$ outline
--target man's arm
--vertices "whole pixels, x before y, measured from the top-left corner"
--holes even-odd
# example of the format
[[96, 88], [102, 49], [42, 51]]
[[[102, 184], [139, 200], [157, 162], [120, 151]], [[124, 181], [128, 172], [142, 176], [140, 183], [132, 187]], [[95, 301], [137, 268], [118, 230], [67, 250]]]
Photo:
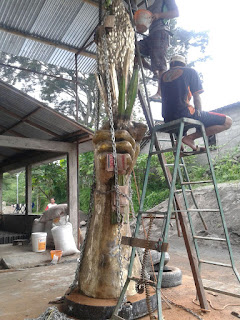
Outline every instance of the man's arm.
[[193, 94], [193, 98], [194, 106], [196, 110], [197, 113], [199, 114], [200, 111], [202, 111], [202, 107], [200, 94], [201, 93], [197, 92]]
[[153, 20], [162, 19], [171, 19], [175, 18], [179, 16], [179, 13], [178, 8], [177, 10], [173, 10], [165, 12], [157, 13], [153, 14]]
[[156, 13], [153, 14], [153, 20], [162, 19], [171, 19], [175, 18], [179, 16], [179, 11], [177, 6], [174, 0], [169, 0], [165, 2], [165, 3], [168, 9], [166, 12], [162, 12]]

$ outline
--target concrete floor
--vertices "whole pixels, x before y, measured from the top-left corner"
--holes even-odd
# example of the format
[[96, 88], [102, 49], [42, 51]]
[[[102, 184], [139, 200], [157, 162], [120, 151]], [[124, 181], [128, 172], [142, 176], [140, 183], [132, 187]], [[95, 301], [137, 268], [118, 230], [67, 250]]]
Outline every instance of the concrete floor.
[[[13, 269], [22, 268], [26, 268], [39, 266], [47, 264], [51, 261], [50, 249], [43, 252], [36, 253], [32, 251], [32, 244], [26, 245], [20, 245], [14, 246], [11, 244], [7, 244], [5, 245], [0, 245], [0, 263], [2, 261], [1, 265], [6, 265], [8, 269], [15, 268]], [[70, 256], [62, 257], [61, 260], [63, 262], [68, 261], [72, 261], [70, 260], [76, 261], [78, 255], [72, 255]]]
[[[0, 320], [22, 320], [26, 318], [35, 318], [45, 311], [49, 305], [48, 302], [54, 300], [63, 295], [71, 283], [74, 277], [76, 266], [76, 257], [71, 256], [62, 263], [55, 265], [49, 265], [49, 258], [46, 260], [48, 253], [39, 253], [34, 263], [39, 263], [40, 255], [47, 265], [38, 267], [28, 268], [22, 268], [23, 270], [14, 271], [10, 270], [0, 270]], [[170, 241], [170, 253], [171, 259], [169, 264], [173, 266], [177, 266], [181, 268], [183, 273], [183, 285], [169, 289], [164, 289], [163, 292], [168, 298], [193, 310], [201, 316], [205, 320], [214, 320], [218, 319], [231, 320], [236, 318], [230, 314], [233, 311], [240, 313], [240, 306], [229, 306], [222, 311], [213, 309], [210, 313], [202, 314], [198, 306], [194, 305], [192, 301], [195, 297], [195, 289], [187, 256], [182, 239], [177, 238]], [[226, 289], [232, 290], [234, 286], [240, 287], [232, 273], [231, 269], [208, 266], [203, 268], [203, 278], [207, 278], [224, 284]], [[182, 319], [187, 320], [196, 319], [190, 314], [179, 308], [175, 307], [169, 310], [164, 302], [163, 309], [165, 320], [177, 320]], [[236, 304], [240, 305], [240, 299], [225, 295], [220, 294], [214, 295], [207, 293], [207, 298], [211, 300], [213, 306], [220, 308], [227, 304]], [[201, 247], [202, 254], [213, 255], [215, 259], [222, 259], [227, 262], [227, 257], [226, 252], [223, 248]], [[17, 247], [14, 256], [17, 261], [17, 254], [20, 261], [24, 261], [23, 255], [27, 260], [32, 252], [27, 251], [26, 254], [21, 253], [23, 247]], [[238, 269], [240, 270], [240, 256], [238, 248], [236, 246], [234, 249]], [[4, 249], [0, 245], [0, 256], [7, 252], [12, 252], [8, 244]], [[143, 319], [149, 319], [148, 316]]]

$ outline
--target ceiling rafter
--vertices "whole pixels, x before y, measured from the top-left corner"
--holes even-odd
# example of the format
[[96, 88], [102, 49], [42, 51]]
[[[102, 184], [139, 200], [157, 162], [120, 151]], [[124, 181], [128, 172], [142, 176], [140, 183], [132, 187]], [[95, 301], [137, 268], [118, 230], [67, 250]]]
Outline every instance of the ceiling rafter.
[[[18, 125], [23, 122], [24, 122], [45, 132], [49, 134], [58, 138], [59, 138], [59, 135], [52, 131], [42, 126], [37, 124], [27, 118], [29, 117], [36, 113], [37, 111], [41, 110], [41, 107], [39, 107], [24, 117], [23, 118], [15, 113], [11, 111], [10, 111], [5, 108], [1, 106], [0, 105], [0, 110], [9, 115], [19, 120], [21, 120], [15, 124], [11, 127], [9, 128], [10, 130], [17, 125]], [[2, 134], [1, 132], [0, 134]]]

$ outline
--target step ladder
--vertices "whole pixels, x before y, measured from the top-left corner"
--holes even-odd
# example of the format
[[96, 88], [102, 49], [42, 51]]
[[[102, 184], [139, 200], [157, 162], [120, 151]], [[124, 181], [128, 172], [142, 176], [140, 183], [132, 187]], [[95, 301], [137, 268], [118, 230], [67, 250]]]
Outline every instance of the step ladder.
[[[174, 135], [178, 137], [177, 142], [180, 146], [183, 135], [180, 131], [181, 130], [181, 126], [191, 128], [191, 126], [198, 127], [201, 131], [206, 151], [207, 158], [212, 179], [203, 181], [190, 181], [183, 158], [185, 156], [196, 154], [199, 152], [187, 154], [179, 154], [179, 157], [175, 152], [175, 161], [174, 168], [176, 171], [180, 181], [181, 186], [181, 190], [176, 190], [173, 192], [182, 192], [185, 207], [185, 211], [187, 214], [192, 235], [199, 266], [200, 269], [202, 263], [231, 268], [236, 276], [237, 279], [240, 283], [240, 276], [235, 266], [231, 245], [224, 214], [223, 208], [221, 202], [214, 170], [212, 162], [207, 138], [203, 124], [201, 122], [191, 119], [184, 118], [162, 125], [154, 127], [157, 132], [169, 132], [171, 137], [172, 145], [174, 141]], [[205, 227], [207, 227], [200, 212], [206, 213], [210, 213], [214, 212], [219, 213], [221, 220], [224, 234], [224, 238], [209, 237], [197, 236], [195, 232], [191, 214], [191, 213], [198, 212]], [[227, 264], [219, 262], [205, 260], [201, 259], [198, 244], [198, 240], [214, 241], [226, 243], [229, 255], [230, 264]], [[199, 209], [193, 194], [192, 185], [206, 184], [212, 184], [215, 192], [217, 203], [217, 208], [205, 208]], [[192, 198], [196, 208], [194, 209], [190, 208], [187, 196], [187, 191], [191, 191]], [[185, 171], [182, 173], [181, 167]], [[187, 186], [189, 190], [185, 190]]]
[[[240, 282], [240, 276], [235, 266], [230, 241], [218, 190], [214, 171], [209, 150], [207, 137], [202, 123], [193, 119], [183, 118], [171, 122], [155, 126], [152, 131], [150, 147], [147, 162], [140, 206], [133, 238], [124, 237], [122, 244], [127, 244], [132, 246], [132, 250], [127, 278], [119, 299], [114, 311], [111, 319], [124, 319], [118, 316], [118, 312], [123, 302], [130, 281], [139, 281], [139, 279], [132, 277], [133, 264], [136, 251], [136, 247], [142, 247], [149, 248], [161, 251], [161, 256], [159, 264], [159, 270], [156, 284], [149, 284], [155, 287], [157, 299], [157, 312], [159, 320], [163, 320], [162, 313], [161, 286], [165, 255], [168, 249], [168, 239], [170, 222], [173, 214], [178, 214], [187, 251], [192, 269], [194, 279], [201, 308], [208, 310], [208, 304], [206, 300], [205, 294], [200, 274], [200, 267], [203, 263], [232, 268], [239, 282]], [[172, 174], [168, 175], [169, 185], [169, 195], [167, 211], [165, 212], [158, 211], [146, 212], [143, 210], [150, 169], [151, 158], [155, 155], [162, 155], [170, 151], [174, 152], [175, 159]], [[202, 134], [212, 178], [211, 180], [190, 182], [188, 174], [181, 153], [181, 143], [184, 130], [189, 129], [194, 127], [200, 129]], [[192, 212], [206, 213], [211, 212], [218, 212], [220, 215], [225, 237], [225, 238], [204, 237], [196, 236], [191, 215]], [[207, 208], [201, 209], [197, 207], [196, 201], [193, 201], [196, 207], [195, 209], [190, 208], [186, 194], [188, 190], [194, 198], [191, 186], [194, 184], [202, 184], [212, 183], [215, 191], [218, 208], [214, 209]], [[230, 264], [204, 260], [201, 260], [197, 240], [217, 241], [226, 242], [229, 254]], [[156, 216], [160, 215], [164, 217], [162, 233], [161, 238], [157, 242], [137, 239], [142, 218], [145, 213], [151, 216]], [[157, 135], [158, 132], [162, 132], [169, 133], [172, 141], [172, 148], [162, 150], [159, 145]], [[179, 204], [179, 199], [176, 198], [180, 191], [176, 189], [177, 176], [179, 178], [185, 207], [184, 210]], [[187, 223], [188, 218], [196, 255], [194, 254], [189, 235]], [[169, 167], [165, 160], [164, 168]], [[178, 138], [175, 144], [174, 136]], [[184, 172], [182, 174], [182, 167]]]

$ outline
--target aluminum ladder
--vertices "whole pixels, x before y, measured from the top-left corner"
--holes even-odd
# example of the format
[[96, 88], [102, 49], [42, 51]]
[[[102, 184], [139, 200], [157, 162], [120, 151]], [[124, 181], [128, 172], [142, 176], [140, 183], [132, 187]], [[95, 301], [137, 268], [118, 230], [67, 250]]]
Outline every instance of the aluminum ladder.
[[[183, 118], [165, 124], [157, 125], [153, 128], [143, 187], [143, 189], [137, 221], [134, 236], [132, 242], [133, 247], [129, 265], [128, 276], [111, 319], [124, 319], [118, 316], [118, 311], [123, 301], [129, 284], [131, 280], [136, 281], [137, 279], [132, 277], [132, 271], [136, 248], [137, 238], [142, 217], [145, 212], [143, 210], [149, 175], [151, 158], [152, 156], [162, 154], [173, 151], [175, 156], [175, 160], [173, 166], [173, 171], [169, 187], [169, 192], [168, 207], [166, 212], [155, 211], [150, 213], [153, 215], [164, 215], [164, 226], [161, 240], [156, 244], [160, 248], [162, 253], [159, 264], [159, 269], [156, 287], [158, 320], [162, 320], [161, 286], [164, 263], [165, 256], [168, 246], [169, 225], [173, 214], [178, 212], [184, 238], [189, 235], [186, 229], [186, 214], [189, 221], [192, 237], [196, 253], [198, 265], [198, 270], [193, 270], [193, 277], [196, 271], [200, 279], [199, 283], [196, 283], [196, 277], [194, 277], [198, 297], [201, 307], [207, 309], [208, 306], [204, 292], [200, 274], [200, 267], [202, 263], [210, 264], [219, 266], [232, 268], [239, 282], [240, 282], [240, 277], [235, 265], [226, 223], [218, 189], [209, 149], [208, 142], [204, 127], [202, 123], [193, 119]], [[181, 141], [183, 136], [184, 128], [190, 129], [191, 127], [199, 128], [202, 134], [212, 178], [211, 180], [190, 182], [185, 165], [181, 155]], [[196, 236], [191, 216], [191, 212], [219, 212], [221, 219], [224, 232], [226, 238], [213, 238]], [[191, 184], [212, 183], [215, 191], [218, 209], [199, 209], [195, 201], [196, 210], [189, 208], [188, 200], [186, 194], [186, 186], [192, 194]], [[220, 241], [226, 243], [229, 252], [230, 264], [204, 260], [200, 258], [197, 240]], [[157, 132], [162, 132], [169, 133], [173, 144], [173, 135], [177, 135], [177, 147], [173, 146], [172, 148], [163, 150], [154, 150], [154, 145], [156, 145], [157, 136]], [[185, 209], [180, 208], [175, 200], [176, 194], [181, 190], [176, 190], [176, 186], [177, 177], [179, 177], [181, 185], [181, 189], [185, 206]], [[181, 171], [182, 166], [184, 169], [184, 174], [187, 181], [184, 181], [184, 177]], [[185, 244], [188, 251], [192, 251], [192, 247], [188, 248], [188, 245], [185, 240]], [[166, 162], [164, 166], [169, 166]]]

